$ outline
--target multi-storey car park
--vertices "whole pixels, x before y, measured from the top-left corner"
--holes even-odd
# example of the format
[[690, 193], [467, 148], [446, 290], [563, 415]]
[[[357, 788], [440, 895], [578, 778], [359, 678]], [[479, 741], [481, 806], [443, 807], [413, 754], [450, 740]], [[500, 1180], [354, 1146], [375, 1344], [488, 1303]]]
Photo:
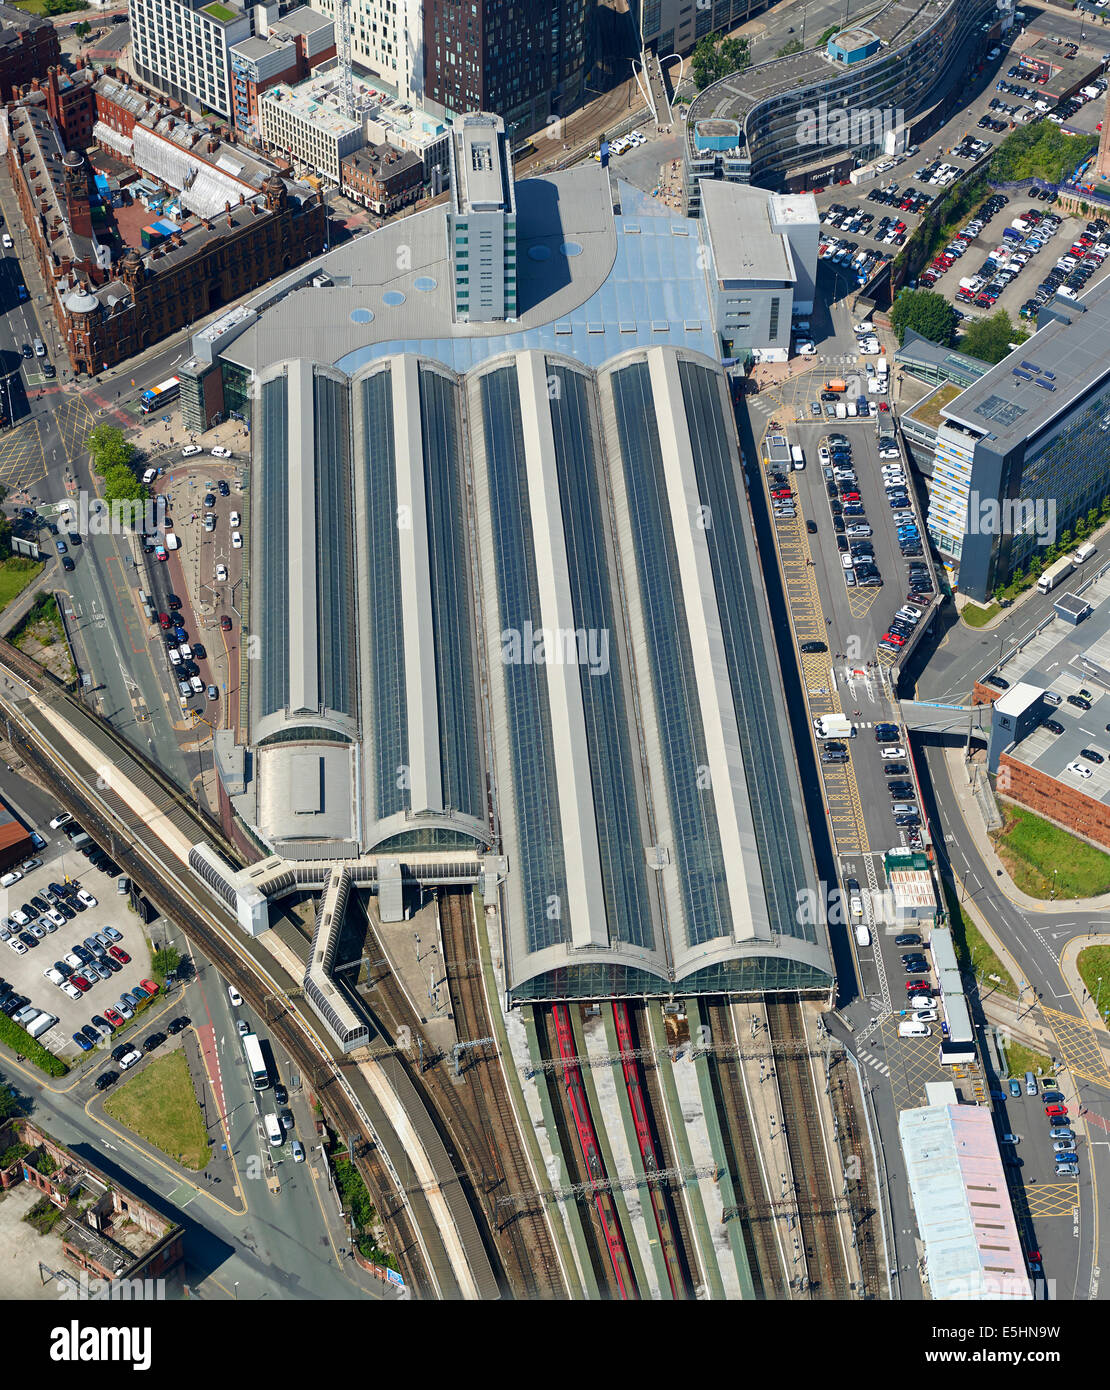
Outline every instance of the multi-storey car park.
[[[724, 377], [715, 346], [714, 309], [694, 229], [620, 185], [618, 211], [607, 171], [591, 165], [516, 186], [517, 319], [462, 323], [452, 307], [460, 269], [447, 248], [444, 210], [431, 210], [328, 255], [312, 270], [331, 285], [287, 284], [260, 315], [241, 316], [228, 340], [204, 346], [214, 365], [186, 367], [211, 402], [213, 381], [254, 381], [252, 562], [245, 616], [259, 660], [246, 662], [252, 775], [234, 807], [276, 859], [265, 875], [278, 884], [283, 862], [322, 889], [336, 861], [379, 894], [379, 912], [399, 911], [402, 882], [477, 882], [500, 905], [510, 1000], [793, 990], [826, 997], [833, 971], [817, 904], [814, 869]], [[264, 904], [244, 904], [240, 920], [264, 925]]]
[[891, 0], [860, 28], [838, 32], [825, 46], [759, 64], [715, 82], [698, 95], [688, 112], [684, 153], [686, 203], [692, 217], [700, 212], [699, 179], [717, 178], [775, 188], [809, 188], [826, 183], [846, 156], [868, 158], [905, 137], [910, 128], [940, 103], [964, 71], [973, 54], [986, 43], [996, 0]]

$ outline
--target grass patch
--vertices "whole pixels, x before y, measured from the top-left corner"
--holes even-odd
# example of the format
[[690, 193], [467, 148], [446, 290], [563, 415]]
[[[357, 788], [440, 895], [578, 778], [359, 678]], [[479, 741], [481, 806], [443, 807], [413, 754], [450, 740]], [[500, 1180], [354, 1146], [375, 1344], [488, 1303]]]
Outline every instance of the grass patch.
[[1110, 891], [1110, 856], [1026, 810], [1016, 806], [1005, 806], [1003, 829], [991, 837], [999, 855], [1018, 888], [1031, 896], [1049, 899], [1055, 883], [1055, 896], [1059, 898], [1088, 898]]
[[44, 567], [42, 562], [33, 560], [27, 556], [13, 555], [0, 562], [0, 610], [11, 602], [40, 574]]
[[209, 1160], [211, 1141], [207, 1132], [202, 1110], [198, 1102], [183, 1051], [179, 1049], [147, 1066], [141, 1073], [118, 1089], [105, 1104], [106, 1112], [186, 1168], [195, 1171], [203, 1169]]
[[1001, 612], [1000, 605], [996, 602], [992, 602], [987, 608], [974, 603], [965, 604], [960, 611], [961, 620], [972, 628], [979, 628], [984, 626]]
[[1010, 1077], [1022, 1077], [1026, 1071], [1031, 1071], [1036, 1075], [1052, 1075], [1051, 1058], [1008, 1038], [1004, 1042], [1004, 1049]]
[[0, 1013], [0, 1041], [38, 1067], [49, 1076], [56, 1078], [64, 1077], [69, 1069], [65, 1061], [49, 1051], [6, 1015]]
[[349, 1158], [333, 1157], [333, 1170], [345, 1210], [349, 1213], [356, 1232], [356, 1244], [363, 1257], [385, 1267], [396, 1270], [397, 1266], [395, 1258], [379, 1246], [375, 1234], [378, 1223], [377, 1215], [361, 1176]]
[[214, 2], [202, 7], [202, 12], [208, 15], [215, 20], [226, 23], [229, 22], [235, 18], [235, 12], [228, 7]]
[[963, 388], [952, 382], [945, 382], [931, 396], [927, 397], [904, 414], [932, 427], [938, 429], [942, 422], [941, 407], [945, 406], [962, 393]]
[[945, 878], [943, 888], [957, 956], [961, 969], [973, 971], [979, 978], [981, 992], [985, 993], [992, 988], [1008, 997], [1017, 999], [1018, 993], [1017, 986], [970, 916], [961, 907], [956, 887]]
[[1080, 976], [1091, 998], [1095, 1001], [1104, 1019], [1110, 1006], [1110, 946], [1091, 946], [1083, 949], [1079, 954], [1077, 963]]

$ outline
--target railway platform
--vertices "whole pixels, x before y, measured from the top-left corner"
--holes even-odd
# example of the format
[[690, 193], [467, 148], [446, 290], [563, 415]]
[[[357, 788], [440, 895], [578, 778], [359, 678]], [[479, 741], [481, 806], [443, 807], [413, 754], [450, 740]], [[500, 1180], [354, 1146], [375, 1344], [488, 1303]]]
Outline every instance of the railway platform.
[[[372, 894], [365, 903], [372, 930], [387, 963], [431, 1045], [449, 1056], [459, 1039], [453, 1018], [436, 903], [430, 893], [411, 917], [401, 922], [387, 923], [380, 921], [376, 898]], [[371, 959], [360, 978], [373, 979], [384, 966]], [[377, 957], [377, 952], [368, 945], [367, 950]]]

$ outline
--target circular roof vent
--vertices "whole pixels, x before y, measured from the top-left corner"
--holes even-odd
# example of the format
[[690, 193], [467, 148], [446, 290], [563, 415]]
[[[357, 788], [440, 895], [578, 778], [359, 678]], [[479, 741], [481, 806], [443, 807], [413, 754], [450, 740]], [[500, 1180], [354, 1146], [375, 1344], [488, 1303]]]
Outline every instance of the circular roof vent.
[[549, 259], [552, 253], [550, 247], [542, 244], [538, 244], [529, 248], [528, 253], [529, 258], [535, 261], [541, 262]]
[[433, 292], [437, 287], [438, 283], [436, 279], [430, 276], [420, 276], [413, 281], [415, 290], [425, 293]]
[[583, 248], [579, 243], [572, 241], [567, 241], [562, 244], [560, 248], [563, 255], [567, 257], [575, 257], [582, 254]]
[[369, 323], [373, 320], [374, 316], [373, 312], [367, 308], [362, 307], [352, 310], [349, 316], [351, 321], [358, 324], [364, 324]]
[[385, 291], [382, 297], [383, 304], [390, 307], [397, 307], [405, 303], [406, 297], [403, 292], [396, 290]]
[[64, 302], [64, 306], [67, 311], [80, 314], [89, 313], [99, 308], [99, 301], [85, 289], [75, 291], [68, 296]]

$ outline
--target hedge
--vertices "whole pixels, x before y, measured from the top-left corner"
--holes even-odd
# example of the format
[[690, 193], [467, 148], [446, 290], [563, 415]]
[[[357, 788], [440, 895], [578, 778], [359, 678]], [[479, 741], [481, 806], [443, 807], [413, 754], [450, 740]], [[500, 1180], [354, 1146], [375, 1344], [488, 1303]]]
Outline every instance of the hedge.
[[0, 1042], [7, 1044], [16, 1054], [21, 1054], [51, 1077], [59, 1078], [65, 1076], [69, 1070], [68, 1065], [44, 1047], [5, 1014], [0, 1013]]

